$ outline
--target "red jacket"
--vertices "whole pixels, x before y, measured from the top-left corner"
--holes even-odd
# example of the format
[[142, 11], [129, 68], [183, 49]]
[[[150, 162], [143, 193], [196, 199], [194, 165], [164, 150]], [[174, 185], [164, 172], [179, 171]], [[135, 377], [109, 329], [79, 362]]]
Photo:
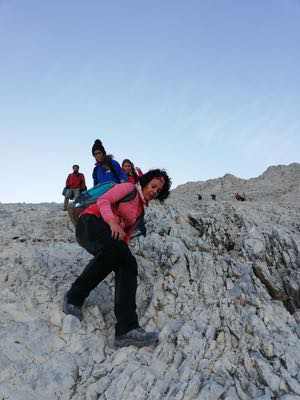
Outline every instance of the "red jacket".
[[77, 189], [77, 188], [85, 190], [86, 189], [85, 178], [83, 174], [82, 173], [74, 174], [76, 173], [72, 173], [68, 175], [66, 182], [66, 187], [70, 189]]
[[136, 167], [135, 168], [136, 176], [132, 175], [128, 175], [128, 182], [135, 184], [139, 181], [139, 179], [143, 174], [143, 173], [140, 168]]

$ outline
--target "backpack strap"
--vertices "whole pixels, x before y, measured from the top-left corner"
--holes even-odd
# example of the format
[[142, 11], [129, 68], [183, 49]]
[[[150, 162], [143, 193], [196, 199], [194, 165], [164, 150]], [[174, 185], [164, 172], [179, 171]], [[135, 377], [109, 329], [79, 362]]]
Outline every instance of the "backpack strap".
[[135, 198], [137, 194], [137, 190], [135, 187], [131, 192], [127, 193], [124, 197], [117, 202], [116, 203], [118, 207], [120, 203], [124, 202], [128, 202], [134, 199], [135, 199]]

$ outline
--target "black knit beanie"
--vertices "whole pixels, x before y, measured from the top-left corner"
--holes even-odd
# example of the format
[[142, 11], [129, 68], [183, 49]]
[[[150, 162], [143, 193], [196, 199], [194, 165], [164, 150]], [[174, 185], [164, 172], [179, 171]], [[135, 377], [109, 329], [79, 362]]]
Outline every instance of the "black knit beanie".
[[99, 139], [96, 139], [92, 147], [92, 152], [93, 156], [96, 150], [97, 150], [101, 151], [105, 156], [106, 154], [106, 152], [104, 147], [102, 143]]

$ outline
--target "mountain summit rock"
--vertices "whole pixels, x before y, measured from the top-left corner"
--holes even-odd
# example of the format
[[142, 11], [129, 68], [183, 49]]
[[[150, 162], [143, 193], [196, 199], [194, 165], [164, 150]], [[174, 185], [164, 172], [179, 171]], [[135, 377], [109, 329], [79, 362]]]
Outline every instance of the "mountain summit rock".
[[[1, 229], [0, 238], [0, 399], [21, 400], [163, 400], [249, 400], [295, 400], [300, 399], [300, 164], [294, 163], [287, 166], [271, 166], [260, 176], [246, 180], [227, 174], [223, 177], [202, 182], [192, 182], [177, 187], [163, 206], [158, 204], [151, 206], [146, 212], [147, 238], [136, 238], [131, 245], [139, 265], [139, 284], [137, 302], [141, 325], [149, 330], [160, 329], [160, 341], [157, 347], [139, 349], [133, 346], [116, 350], [113, 345], [114, 322], [113, 305], [113, 275], [109, 276], [89, 297], [84, 307], [84, 317], [82, 321], [62, 312], [63, 295], [74, 279], [82, 270], [91, 256], [76, 243], [73, 227], [59, 204], [0, 204]], [[236, 201], [235, 192], [246, 194], [246, 202]], [[211, 194], [216, 194], [216, 201], [211, 200]]]

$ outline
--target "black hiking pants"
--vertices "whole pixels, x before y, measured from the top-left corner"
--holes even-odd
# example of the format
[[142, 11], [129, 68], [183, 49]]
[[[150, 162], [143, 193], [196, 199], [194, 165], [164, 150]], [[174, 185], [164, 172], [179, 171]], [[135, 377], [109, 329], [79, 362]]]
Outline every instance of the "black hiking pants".
[[114, 271], [115, 275], [115, 299], [114, 310], [117, 321], [116, 328], [116, 336], [121, 335], [126, 333], [131, 330], [139, 327], [136, 311], [137, 268], [136, 260], [126, 243], [120, 240], [113, 239], [109, 225], [100, 218], [93, 215], [83, 215], [79, 219], [76, 229], [76, 237], [79, 244], [95, 257], [88, 264], [79, 277], [75, 280], [67, 294], [68, 302], [77, 306], [82, 306], [85, 299], [89, 294], [99, 283], [105, 279], [108, 274]]

